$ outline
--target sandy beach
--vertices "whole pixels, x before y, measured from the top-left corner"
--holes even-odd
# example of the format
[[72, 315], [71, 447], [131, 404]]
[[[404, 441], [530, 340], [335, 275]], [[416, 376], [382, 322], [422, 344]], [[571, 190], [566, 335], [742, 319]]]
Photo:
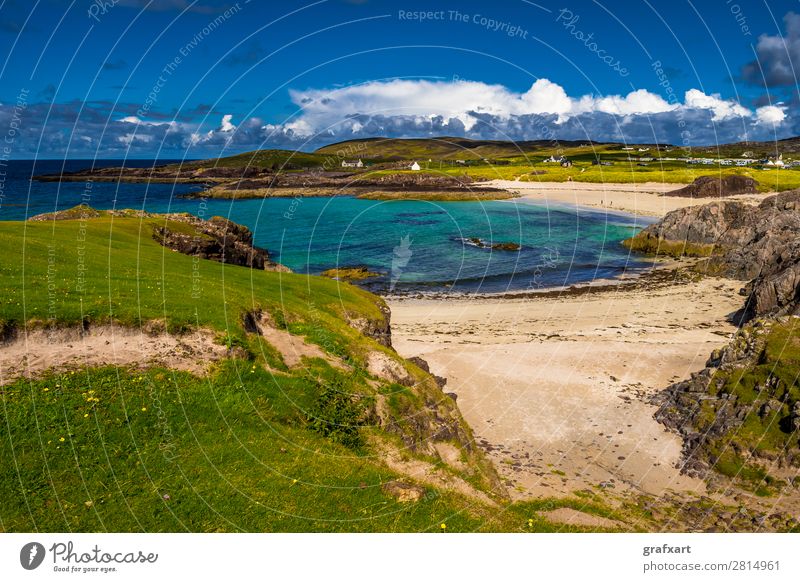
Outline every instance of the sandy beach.
[[[621, 493], [639, 492], [658, 496], [671, 492], [705, 494], [705, 483], [679, 473], [682, 440], [654, 420], [650, 396], [701, 369], [712, 350], [725, 344], [735, 328], [727, 318], [741, 306], [740, 281], [689, 276], [675, 264], [667, 269], [673, 276], [646, 277], [584, 293], [567, 293], [522, 297], [390, 299], [394, 345], [404, 357], [421, 356], [429, 362], [433, 372], [449, 379], [446, 390], [456, 394], [460, 409], [516, 498], [570, 495], [582, 489], [599, 488]], [[712, 200], [661, 196], [677, 186], [673, 184], [520, 183], [495, 181], [490, 184], [519, 192], [526, 199], [599, 208], [645, 216], [659, 216], [683, 206], [708, 203]], [[763, 195], [750, 195], [737, 198], [756, 201]]]
[[[684, 184], [658, 183], [652, 182], [637, 184], [570, 182], [528, 182], [505, 180], [494, 180], [481, 184], [490, 187], [506, 189], [521, 195], [523, 199], [555, 203], [585, 206], [629, 213], [638, 216], [653, 216], [660, 217], [673, 210], [690, 205], [706, 204], [714, 200], [707, 198], [664, 197], [663, 193], [679, 189]], [[753, 194], [729, 197], [724, 199], [757, 202], [763, 199], [768, 194]]]
[[734, 328], [725, 318], [741, 306], [740, 283], [711, 277], [692, 282], [648, 284], [644, 278], [641, 282], [581, 295], [511, 299], [438, 300], [412, 299], [391, 301], [394, 346], [404, 357], [420, 356], [429, 361], [432, 371], [449, 379], [445, 390], [457, 394], [458, 404], [481, 446], [488, 452], [515, 497], [565, 496], [582, 489], [597, 487], [659, 495], [671, 491], [704, 493], [704, 482], [678, 474], [681, 440], [652, 419], [655, 407], [647, 401], [652, 394], [702, 368], [711, 350], [724, 344]]

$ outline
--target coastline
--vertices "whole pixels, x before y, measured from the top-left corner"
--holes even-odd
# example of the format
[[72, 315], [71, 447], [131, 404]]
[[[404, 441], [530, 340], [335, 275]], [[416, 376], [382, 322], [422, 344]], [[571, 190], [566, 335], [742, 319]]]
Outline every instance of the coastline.
[[[392, 312], [393, 345], [402, 356], [425, 358], [434, 373], [449, 379], [445, 390], [453, 393], [477, 440], [496, 467], [514, 499], [527, 500], [545, 497], [570, 497], [582, 491], [601, 491], [610, 498], [639, 496], [695, 498], [709, 494], [705, 481], [680, 474], [682, 439], [655, 420], [651, 398], [671, 384], [703, 368], [709, 352], [724, 345], [736, 329], [729, 319], [741, 306], [741, 282], [699, 275], [686, 269], [694, 260], [656, 260], [646, 273], [555, 289], [468, 296], [386, 297]], [[676, 188], [674, 184], [495, 183], [491, 185], [518, 192], [516, 203], [527, 201], [648, 218], [648, 222], [678, 208], [712, 202], [706, 198], [667, 197], [662, 194]], [[757, 202], [768, 195], [745, 195], [726, 199]]]
[[678, 473], [682, 440], [655, 421], [649, 397], [702, 367], [711, 350], [724, 344], [735, 328], [726, 318], [740, 307], [739, 282], [707, 277], [688, 277], [683, 270], [667, 269], [660, 281], [641, 276], [628, 285], [615, 285], [583, 293], [567, 294], [555, 292], [535, 297], [480, 298], [473, 301], [445, 301], [438, 299], [391, 299], [393, 343], [403, 357], [419, 356], [427, 360], [433, 372], [449, 379], [445, 390], [457, 394], [458, 404], [480, 443], [517, 499], [571, 495], [580, 490], [613, 489], [615, 493], [642, 493], [659, 496], [671, 491], [699, 495], [705, 493], [705, 483]]
[[[719, 198], [695, 198], [668, 196], [663, 196], [664, 193], [679, 189], [686, 184], [653, 182], [641, 183], [560, 182], [527, 182], [507, 180], [494, 180], [480, 184], [485, 187], [500, 188], [513, 192], [519, 196], [516, 201], [536, 201], [544, 203], [568, 204], [587, 208], [626, 213], [635, 217], [661, 217], [671, 211], [688, 206], [704, 205]], [[725, 200], [756, 203], [775, 193], [741, 195], [726, 197]]]

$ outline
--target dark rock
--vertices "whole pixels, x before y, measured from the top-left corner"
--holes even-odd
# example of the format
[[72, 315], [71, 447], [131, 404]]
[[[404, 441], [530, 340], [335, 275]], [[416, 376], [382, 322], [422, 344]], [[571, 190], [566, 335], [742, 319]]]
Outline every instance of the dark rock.
[[735, 201], [720, 201], [701, 206], [688, 207], [668, 213], [661, 221], [648, 227], [631, 239], [632, 243], [641, 243], [638, 248], [655, 248], [659, 240], [689, 248], [714, 249], [710, 256], [701, 266], [708, 271], [736, 279], [749, 281], [744, 290], [747, 299], [743, 313], [744, 320], [763, 315], [793, 314], [798, 312], [800, 303], [800, 200], [800, 189], [768, 197], [757, 206]]
[[430, 374], [434, 379], [439, 388], [444, 388], [447, 383], [447, 378], [443, 377], [433, 374], [430, 370], [429, 364], [425, 360], [420, 357], [412, 357], [407, 360], [412, 363], [426, 372]]
[[154, 228], [153, 238], [162, 245], [183, 254], [221, 262], [263, 270], [288, 271], [287, 268], [270, 260], [268, 252], [252, 244], [252, 234], [248, 228], [221, 217], [216, 216], [206, 221], [187, 214], [169, 214], [160, 216], [164, 218], [164, 225]]
[[430, 369], [429, 365], [427, 361], [420, 357], [415, 356], [413, 357], [407, 358], [407, 360], [426, 372], [430, 374]]
[[126, 218], [153, 219], [163, 221], [163, 225], [154, 227], [152, 238], [164, 246], [180, 253], [205, 259], [262, 270], [290, 272], [288, 268], [270, 260], [268, 252], [253, 245], [253, 235], [247, 227], [218, 216], [205, 220], [187, 213], [156, 214], [129, 209], [100, 211], [85, 205], [79, 205], [70, 209], [38, 215], [27, 219], [32, 222], [85, 219], [107, 216]]
[[349, 325], [364, 335], [373, 339], [380, 344], [390, 348], [392, 347], [391, 334], [391, 313], [390, 309], [383, 300], [376, 298], [377, 305], [381, 313], [381, 317], [375, 318], [354, 317], [349, 314], [345, 314]]
[[520, 244], [513, 242], [495, 242], [487, 241], [477, 237], [470, 237], [466, 238], [457, 238], [458, 241], [465, 245], [483, 249], [486, 249], [502, 251], [518, 251], [522, 248]]
[[703, 176], [698, 178], [691, 184], [683, 188], [666, 193], [665, 196], [673, 196], [697, 198], [715, 198], [745, 194], [756, 193], [757, 182], [753, 179], [745, 176], [733, 175], [720, 178], [712, 176]]

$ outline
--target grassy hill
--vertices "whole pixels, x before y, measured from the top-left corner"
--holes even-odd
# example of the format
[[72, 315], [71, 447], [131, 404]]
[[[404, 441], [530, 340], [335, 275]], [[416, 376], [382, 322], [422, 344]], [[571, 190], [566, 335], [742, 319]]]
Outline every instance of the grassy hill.
[[[0, 378], [4, 422], [0, 447], [0, 531], [444, 531], [561, 531], [574, 529], [548, 523], [535, 512], [543, 507], [573, 506], [590, 513], [611, 515], [597, 497], [510, 505], [453, 401], [442, 393], [431, 376], [354, 328], [352, 321], [380, 323], [384, 317], [381, 299], [350, 285], [323, 278], [255, 270], [184, 256], [154, 242], [151, 231], [164, 220], [123, 215], [44, 222], [0, 222], [1, 337], [6, 347], [29, 330], [90, 330], [102, 325], [148, 329], [155, 323], [175, 335], [201, 328], [215, 331], [218, 342], [229, 347], [229, 357], [213, 364], [205, 377], [142, 362], [54, 370], [25, 379]], [[278, 328], [321, 350], [325, 357], [304, 357], [294, 366], [263, 336], [248, 330], [246, 313], [266, 312]], [[414, 382], [392, 381], [369, 367], [375, 353]], [[420, 498], [404, 502], [386, 486], [396, 481], [418, 489]], [[443, 447], [456, 452], [455, 459], [437, 454]], [[201, 292], [192, 293], [199, 273]], [[419, 469], [435, 478], [420, 480]]]
[[245, 167], [250, 167], [275, 171], [282, 170], [295, 170], [320, 167], [326, 164], [326, 157], [315, 153], [278, 149], [264, 149], [216, 159], [211, 159], [196, 163], [197, 167], [205, 168], [220, 167], [240, 168]]
[[[341, 155], [351, 158], [360, 158], [383, 161], [424, 159], [443, 160], [477, 160], [492, 158], [522, 157], [542, 150], [557, 147], [553, 141], [547, 140], [517, 142], [494, 140], [476, 140], [454, 137], [442, 137], [440, 138], [423, 138], [417, 139], [371, 138], [345, 141], [320, 148], [314, 153], [326, 156]], [[559, 142], [560, 147], [579, 147], [583, 145], [596, 143], [587, 140], [580, 142]]]

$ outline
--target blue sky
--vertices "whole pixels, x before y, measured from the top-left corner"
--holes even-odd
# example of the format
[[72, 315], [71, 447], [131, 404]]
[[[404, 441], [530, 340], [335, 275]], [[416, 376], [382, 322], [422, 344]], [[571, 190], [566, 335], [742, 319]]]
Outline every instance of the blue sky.
[[270, 146], [309, 149], [325, 143], [370, 135], [421, 137], [446, 134], [513, 139], [556, 138], [686, 143], [692, 145], [748, 139], [773, 139], [796, 134], [797, 89], [792, 60], [800, 57], [800, 9], [795, 2], [577, 1], [561, 4], [515, 0], [500, 2], [441, 1], [329, 0], [320, 2], [183, 0], [0, 0], [0, 134], [14, 128], [11, 157], [200, 157]]

